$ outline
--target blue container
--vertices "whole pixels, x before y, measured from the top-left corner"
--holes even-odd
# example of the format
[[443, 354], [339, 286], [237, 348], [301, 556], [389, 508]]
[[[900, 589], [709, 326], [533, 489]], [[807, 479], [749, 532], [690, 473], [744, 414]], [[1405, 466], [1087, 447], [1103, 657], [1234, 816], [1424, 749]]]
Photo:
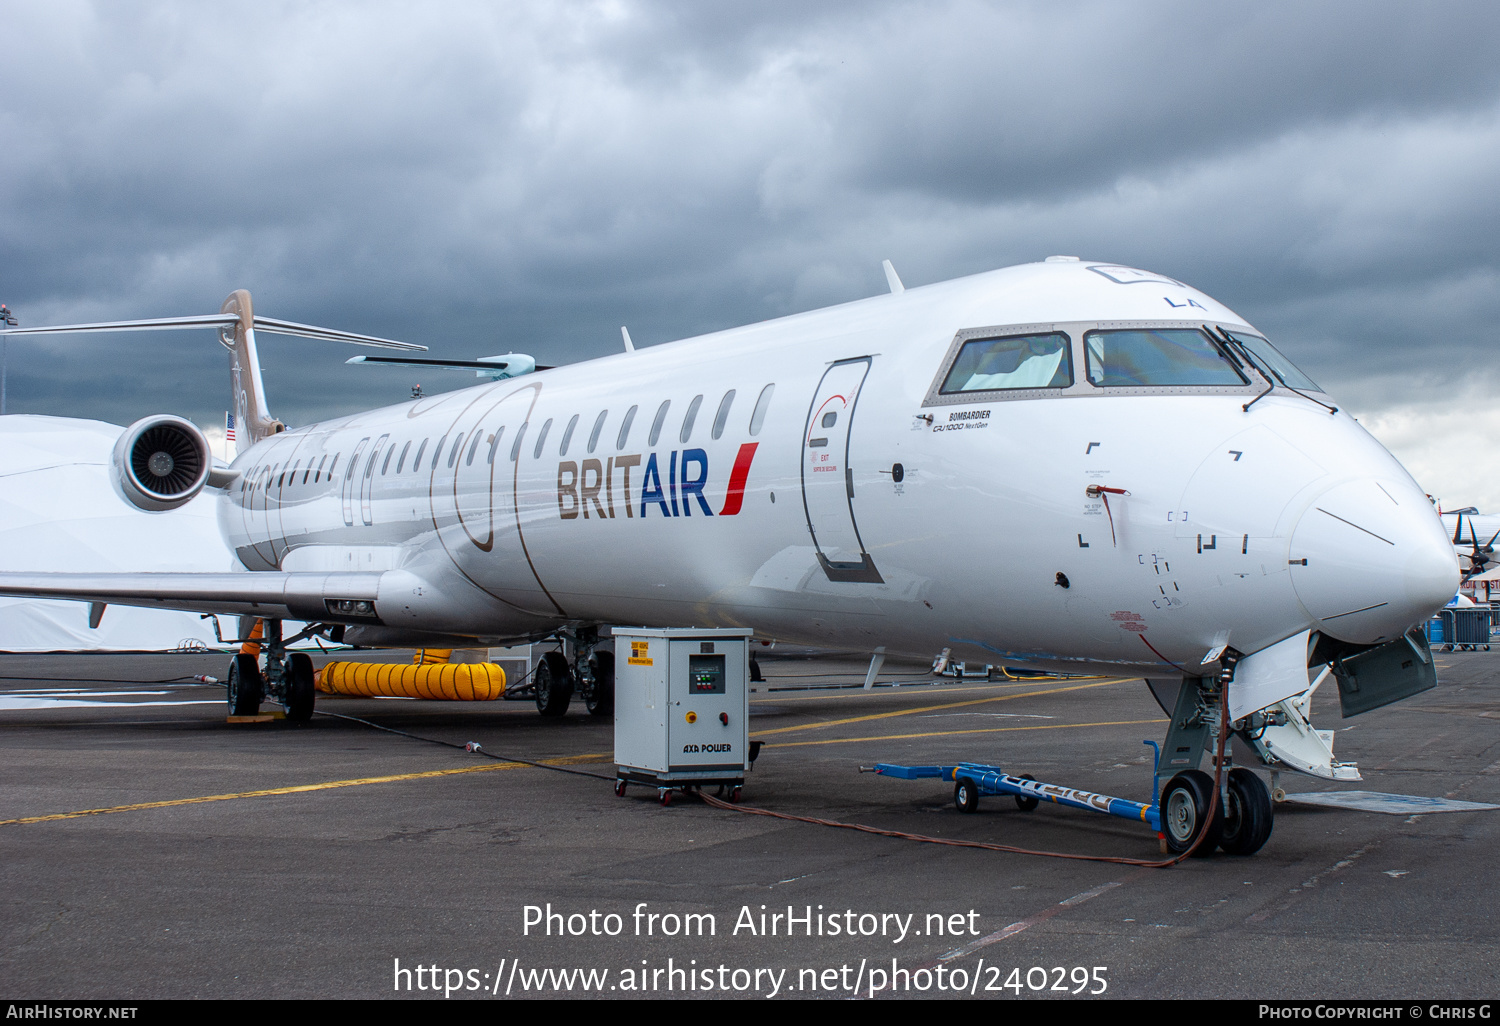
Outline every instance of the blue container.
[[1435, 616], [1426, 621], [1426, 634], [1429, 645], [1435, 645], [1443, 643], [1444, 639], [1443, 620], [1441, 616]]

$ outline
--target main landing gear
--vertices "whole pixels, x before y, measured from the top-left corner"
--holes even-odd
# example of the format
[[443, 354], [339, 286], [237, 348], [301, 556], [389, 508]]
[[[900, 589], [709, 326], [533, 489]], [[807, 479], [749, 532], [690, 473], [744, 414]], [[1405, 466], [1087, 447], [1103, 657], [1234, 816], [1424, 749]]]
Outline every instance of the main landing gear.
[[597, 627], [580, 628], [571, 638], [564, 638], [565, 648], [571, 648], [574, 656], [572, 664], [562, 651], [547, 652], [538, 662], [533, 673], [533, 689], [538, 712], [544, 716], [557, 717], [565, 714], [575, 693], [581, 696], [588, 712], [594, 716], [609, 716], [613, 715], [615, 662], [613, 653], [597, 649], [600, 640]]
[[[236, 717], [256, 716], [264, 699], [270, 699], [281, 704], [287, 721], [304, 722], [311, 718], [315, 709], [316, 693], [312, 660], [304, 653], [286, 653], [286, 644], [316, 634], [320, 627], [311, 627], [287, 641], [281, 640], [282, 625], [280, 620], [257, 620], [253, 629], [244, 640], [244, 650], [232, 658], [227, 677], [228, 715]], [[264, 646], [265, 666], [262, 671], [259, 656]]]

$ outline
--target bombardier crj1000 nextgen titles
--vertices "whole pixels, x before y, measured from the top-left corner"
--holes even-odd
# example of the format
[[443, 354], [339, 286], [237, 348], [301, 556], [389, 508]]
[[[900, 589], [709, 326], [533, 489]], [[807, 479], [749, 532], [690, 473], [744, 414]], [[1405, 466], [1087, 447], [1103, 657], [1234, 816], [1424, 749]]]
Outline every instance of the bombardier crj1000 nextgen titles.
[[0, 574], [0, 594], [159, 607], [263, 619], [265, 666], [239, 656], [230, 668], [230, 705], [247, 712], [269, 696], [299, 719], [313, 712], [312, 664], [285, 649], [281, 620], [364, 645], [467, 646], [564, 636], [574, 660], [553, 654], [539, 666], [538, 706], [557, 713], [577, 683], [595, 711], [609, 710], [613, 663], [597, 645], [601, 626], [750, 627], [763, 639], [1055, 670], [1142, 676], [1172, 718], [1161, 766], [1176, 773], [1162, 800], [1168, 842], [1181, 851], [1210, 809], [1228, 807], [1233, 851], [1255, 851], [1271, 829], [1267, 785], [1243, 767], [1224, 775], [1221, 806], [1200, 763], [1227, 721], [1238, 760], [1333, 779], [1359, 779], [1307, 720], [1312, 691], [1333, 674], [1348, 716], [1430, 688], [1436, 679], [1420, 623], [1453, 596], [1461, 576], [1453, 544], [1427, 496], [1390, 453], [1240, 315], [1180, 281], [1121, 265], [1057, 258], [907, 290], [887, 263], [888, 295], [547, 370], [519, 355], [475, 361], [485, 384], [293, 429], [270, 416], [256, 353], [256, 330], [389, 347], [420, 347], [260, 317], [240, 290], [214, 315], [17, 331], [215, 328], [230, 357], [235, 409], [245, 445], [230, 468], [214, 467], [203, 433], [177, 416], [149, 416], [124, 431], [112, 468], [120, 493], [143, 510], [168, 510], [214, 488], [222, 531], [248, 573]]

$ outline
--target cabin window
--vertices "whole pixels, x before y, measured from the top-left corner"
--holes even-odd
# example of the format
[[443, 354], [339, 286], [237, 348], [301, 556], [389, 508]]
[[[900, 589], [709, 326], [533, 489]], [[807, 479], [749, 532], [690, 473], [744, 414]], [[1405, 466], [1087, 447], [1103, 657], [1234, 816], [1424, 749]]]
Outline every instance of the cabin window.
[[465, 459], [465, 465], [468, 466], [472, 465], [478, 447], [483, 438], [483, 432], [476, 430], [472, 437], [472, 441], [469, 450]]
[[440, 437], [434, 448], [434, 455], [430, 469], [434, 471], [436, 470], [441, 459], [442, 451], [448, 437], [446, 434]]
[[403, 447], [397, 462], [396, 471], [398, 475], [402, 472], [407, 454], [410, 449], [411, 442], [408, 440]]
[[648, 444], [653, 447], [657, 444], [670, 404], [670, 400], [665, 400], [660, 406], [653, 421], [649, 436]]
[[534, 449], [534, 458], [540, 458], [548, 433], [553, 422], [552, 418], [548, 418], [544, 423], [539, 433]]
[[575, 414], [569, 421], [562, 438], [560, 446], [560, 456], [566, 456], [569, 448], [572, 437], [581, 415]]
[[529, 422], [525, 422], [519, 427], [509, 457], [512, 462], [517, 461], [521, 447]]
[[940, 390], [941, 394], [1020, 389], [1065, 388], [1072, 384], [1073, 378], [1069, 340], [1063, 332], [970, 340], [963, 345]]
[[1222, 354], [1209, 337], [1197, 329], [1149, 329], [1092, 331], [1084, 335], [1088, 382], [1099, 387], [1244, 385], [1249, 382]]
[[385, 460], [382, 465], [381, 473], [383, 477], [389, 472], [391, 461], [396, 451], [395, 446], [393, 445], [387, 448]]
[[749, 428], [750, 436], [757, 436], [762, 428], [767, 410], [775, 387], [774, 383], [765, 385], [758, 398], [751, 417]]
[[504, 427], [502, 424], [491, 438], [487, 460], [489, 464], [493, 465], [504, 431]]
[[731, 407], [736, 394], [734, 389], [727, 391], [720, 403], [713, 425], [711, 436], [714, 440], [719, 439], [723, 434]]
[[[321, 475], [323, 471], [323, 465], [327, 460], [326, 452], [320, 459], [314, 477], [314, 483], [318, 483], [321, 479]], [[330, 468], [329, 473], [332, 474], [332, 469]]]
[[622, 450], [627, 442], [633, 419], [638, 409], [638, 406], [631, 406], [623, 418], [621, 429], [617, 437], [617, 450]]
[[1271, 372], [1281, 384], [1294, 389], [1322, 392], [1323, 390], [1287, 359], [1266, 339], [1248, 333], [1238, 332], [1225, 332], [1231, 339], [1248, 349], [1255, 362]]
[[428, 441], [425, 437], [419, 446], [416, 454], [413, 459], [413, 471], [418, 472]]
[[687, 410], [680, 433], [680, 442], [686, 444], [690, 439], [697, 413], [701, 405], [703, 397], [701, 394], [694, 397]]
[[590, 454], [594, 452], [607, 416], [608, 410], [603, 410], [598, 416], [592, 429], [588, 443], [587, 450]]

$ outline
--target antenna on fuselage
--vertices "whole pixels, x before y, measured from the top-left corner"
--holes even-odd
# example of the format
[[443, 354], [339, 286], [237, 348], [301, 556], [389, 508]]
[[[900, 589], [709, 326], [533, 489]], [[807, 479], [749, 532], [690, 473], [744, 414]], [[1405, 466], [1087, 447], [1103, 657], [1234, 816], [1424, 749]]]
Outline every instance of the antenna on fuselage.
[[892, 263], [889, 259], [881, 261], [888, 284], [891, 294], [899, 294], [904, 292], [905, 288]]
[[621, 326], [622, 337], [626, 352], [631, 353], [635, 352], [635, 348], [626, 326]]

